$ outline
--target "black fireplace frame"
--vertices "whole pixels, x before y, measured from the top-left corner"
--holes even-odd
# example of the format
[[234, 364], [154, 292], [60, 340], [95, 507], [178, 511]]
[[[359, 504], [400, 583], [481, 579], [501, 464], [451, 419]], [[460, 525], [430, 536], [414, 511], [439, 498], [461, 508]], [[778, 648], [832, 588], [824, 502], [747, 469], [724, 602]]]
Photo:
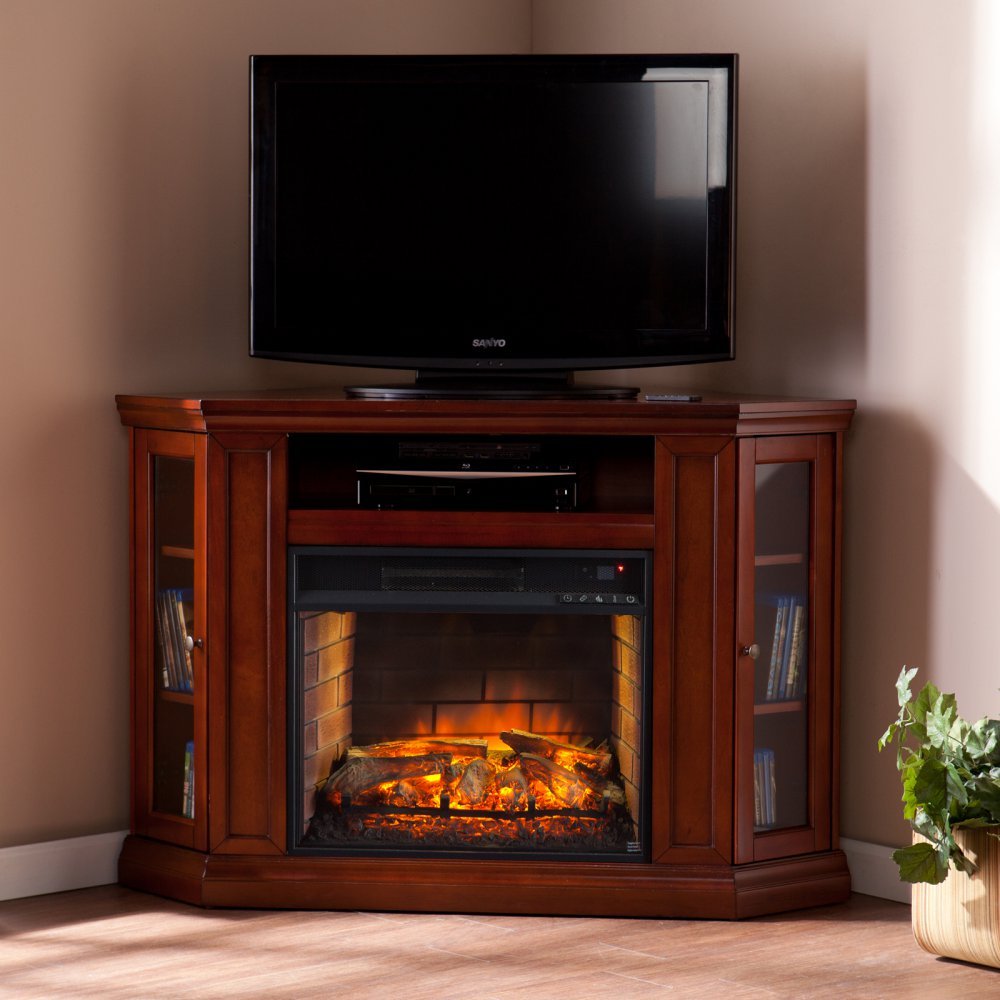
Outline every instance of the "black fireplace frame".
[[[623, 549], [455, 548], [398, 546], [289, 546], [287, 558], [287, 768], [287, 855], [305, 857], [360, 857], [623, 863], [650, 863], [651, 855], [652, 637], [652, 551]], [[639, 846], [626, 852], [605, 852], [533, 849], [440, 848], [428, 847], [304, 844], [299, 794], [304, 784], [303, 711], [304, 691], [303, 660], [297, 616], [302, 611], [456, 612], [460, 613], [590, 615], [615, 614], [615, 610], [639, 618], [641, 629], [641, 698], [639, 816], [635, 817]], [[605, 564], [629, 561], [636, 569], [632, 584], [633, 594], [617, 593], [618, 601], [607, 602], [607, 590], [482, 591], [461, 593], [439, 590], [346, 590], [303, 588], [302, 560], [316, 557], [357, 560], [376, 559], [418, 559], [456, 562], [490, 559], [501, 560], [508, 566], [519, 561], [562, 559]]]

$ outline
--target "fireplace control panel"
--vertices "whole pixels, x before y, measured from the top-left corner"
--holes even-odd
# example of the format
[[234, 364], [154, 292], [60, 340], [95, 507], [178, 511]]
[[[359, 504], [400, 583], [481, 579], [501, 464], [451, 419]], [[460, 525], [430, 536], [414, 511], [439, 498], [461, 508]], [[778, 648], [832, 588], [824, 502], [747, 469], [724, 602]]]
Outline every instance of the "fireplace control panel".
[[559, 596], [560, 602], [564, 604], [622, 605], [637, 606], [640, 602], [636, 595], [632, 594], [576, 593], [566, 593]]

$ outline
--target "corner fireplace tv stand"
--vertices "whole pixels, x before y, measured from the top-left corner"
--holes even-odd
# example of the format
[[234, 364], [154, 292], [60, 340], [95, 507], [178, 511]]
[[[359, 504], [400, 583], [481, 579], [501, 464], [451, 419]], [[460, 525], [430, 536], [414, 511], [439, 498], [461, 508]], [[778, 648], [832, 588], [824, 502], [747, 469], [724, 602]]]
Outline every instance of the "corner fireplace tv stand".
[[[176, 396], [118, 396], [119, 413], [130, 434], [133, 741], [131, 828], [118, 865], [122, 884], [205, 906], [359, 909], [737, 918], [840, 901], [850, 892], [850, 876], [838, 844], [839, 598], [843, 451], [854, 402], [710, 395], [700, 400], [357, 400], [335, 391]], [[442, 502], [409, 474], [375, 503], [361, 503], [358, 470], [383, 469], [387, 456], [470, 456], [458, 471], [473, 477], [486, 454], [492, 475], [527, 475], [540, 448], [548, 463], [534, 471], [554, 478], [561, 455], [573, 473], [573, 503], [553, 503], [538, 490], [463, 491], [462, 475], [432, 476]]]

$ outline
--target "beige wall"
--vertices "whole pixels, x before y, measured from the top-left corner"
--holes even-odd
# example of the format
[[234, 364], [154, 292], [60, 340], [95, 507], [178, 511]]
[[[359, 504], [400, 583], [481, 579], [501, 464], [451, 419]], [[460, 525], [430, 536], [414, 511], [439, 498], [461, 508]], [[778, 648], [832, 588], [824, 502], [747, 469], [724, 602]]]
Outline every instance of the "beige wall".
[[0, 7], [0, 359], [2, 364], [0, 486], [0, 847], [127, 828], [128, 822], [128, 659], [127, 438], [114, 410], [114, 393], [328, 381], [332, 373], [247, 359], [247, 58], [252, 52], [528, 51], [530, 23], [528, 0], [142, 0], [3, 0]]
[[741, 124], [737, 312], [738, 360], [725, 369], [674, 370], [666, 378], [673, 384], [854, 396], [860, 404], [849, 447], [844, 588], [842, 834], [848, 837], [895, 846], [909, 839], [901, 818], [894, 754], [877, 755], [873, 744], [897, 710], [893, 683], [903, 663], [921, 667], [919, 676], [955, 693], [966, 716], [1000, 715], [1000, 680], [993, 627], [1000, 590], [1000, 8], [993, 0], [845, 0], [837, 5], [808, 0], [545, 0], [537, 4], [532, 44], [540, 51], [733, 50], [741, 54]]
[[177, 0], [157, 5], [124, 0], [6, 0], [0, 8], [0, 324], [4, 366], [0, 589], [0, 846], [120, 829], [128, 823], [126, 440], [113, 407], [114, 392], [327, 382], [344, 375], [246, 359], [246, 58], [253, 51], [738, 51], [742, 58], [737, 361], [729, 365], [610, 376], [622, 381], [857, 396], [862, 407], [850, 443], [845, 590], [843, 834], [884, 844], [904, 840], [893, 761], [874, 753], [874, 741], [895, 709], [892, 682], [904, 660], [958, 695], [967, 714], [1000, 713], [991, 628], [1000, 553], [997, 342], [1000, 209], [997, 202], [1000, 25], [989, 0], [842, 0], [519, 0]]

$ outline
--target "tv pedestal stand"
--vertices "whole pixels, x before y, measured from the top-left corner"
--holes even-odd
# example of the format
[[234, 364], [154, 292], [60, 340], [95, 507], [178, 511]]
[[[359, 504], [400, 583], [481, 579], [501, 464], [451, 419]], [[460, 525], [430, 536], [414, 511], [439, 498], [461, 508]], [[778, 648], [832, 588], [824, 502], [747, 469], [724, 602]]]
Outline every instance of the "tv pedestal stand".
[[[120, 857], [119, 878], [127, 886], [206, 906], [737, 918], [844, 901], [851, 879], [838, 841], [841, 503], [844, 446], [854, 401], [710, 396], [699, 402], [570, 399], [509, 401], [454, 398], [379, 402], [303, 390], [238, 394], [117, 397], [131, 447], [132, 827]], [[304, 800], [289, 778], [288, 550], [294, 546], [641, 550], [652, 562], [649, 720], [648, 849], [637, 862], [469, 856], [310, 856], [292, 851], [290, 815]], [[575, 511], [377, 510], [357, 507], [357, 457], [404, 436], [423, 441], [508, 439], [573, 443], [589, 460], [589, 493]], [[183, 622], [187, 649], [167, 671], [157, 633], [168, 591]], [[798, 625], [796, 643], [775, 643], [780, 617]]]

